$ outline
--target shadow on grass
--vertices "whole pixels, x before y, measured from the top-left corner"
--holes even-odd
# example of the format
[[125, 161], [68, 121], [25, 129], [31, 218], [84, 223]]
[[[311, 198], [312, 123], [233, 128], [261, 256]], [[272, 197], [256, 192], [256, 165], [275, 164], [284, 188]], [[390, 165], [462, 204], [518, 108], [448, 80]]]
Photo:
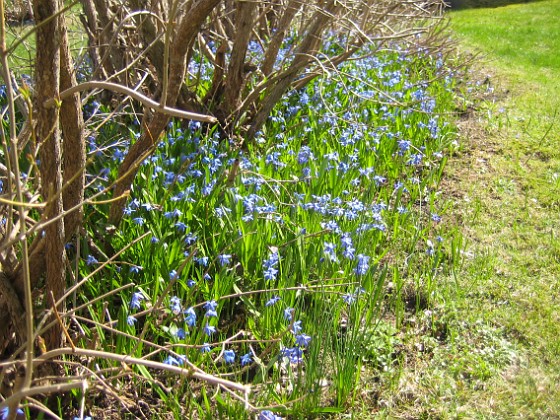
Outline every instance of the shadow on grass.
[[514, 4], [527, 3], [534, 2], [542, 0], [446, 0], [452, 9], [482, 8], [491, 8], [504, 6]]

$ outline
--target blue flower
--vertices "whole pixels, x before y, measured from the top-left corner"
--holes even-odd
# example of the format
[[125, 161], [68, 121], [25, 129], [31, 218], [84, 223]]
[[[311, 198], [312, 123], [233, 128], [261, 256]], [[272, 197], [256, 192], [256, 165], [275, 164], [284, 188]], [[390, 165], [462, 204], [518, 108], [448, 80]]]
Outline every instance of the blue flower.
[[142, 226], [145, 222], [145, 220], [141, 217], [137, 217], [133, 219], [132, 219], [134, 223], [140, 226]]
[[175, 270], [171, 270], [169, 274], [170, 281], [171, 280], [176, 280], [178, 277], [178, 272]]
[[270, 281], [275, 280], [277, 276], [278, 272], [278, 270], [277, 269], [273, 267], [269, 267], [263, 272], [263, 276], [265, 280]]
[[179, 232], [183, 233], [186, 232], [188, 226], [185, 223], [181, 222], [177, 222], [176, 221], [175, 226]]
[[98, 262], [98, 261], [94, 256], [90, 254], [90, 256], [89, 254], [86, 261], [86, 265], [88, 266], [99, 263]]
[[177, 338], [181, 340], [186, 338], [186, 331], [182, 328], [177, 329], [177, 330], [175, 334], [177, 337]]
[[185, 322], [189, 327], [193, 327], [196, 323], [197, 319], [196, 313], [192, 307], [190, 307], [183, 312], [184, 316]]
[[335, 248], [336, 248], [336, 244], [325, 242], [323, 246], [325, 255], [329, 258], [330, 261], [334, 262], [338, 262], [338, 257], [337, 259]]
[[[10, 411], [9, 407], [5, 407], [0, 410], [0, 419], [3, 420], [7, 420], [10, 416]], [[23, 416], [24, 414], [23, 409], [22, 411], [19, 407], [16, 411], [16, 416]]]
[[253, 355], [250, 353], [248, 353], [241, 356], [241, 366], [244, 366], [250, 364], [253, 360]]
[[172, 312], [176, 315], [178, 315], [181, 311], [182, 307], [181, 306], [181, 301], [179, 297], [175, 296], [172, 296], [170, 300], [170, 307]]
[[277, 296], [274, 296], [265, 303], [265, 307], [266, 305], [267, 307], [275, 305], [280, 299], [280, 297], [276, 295]]
[[269, 410], [265, 410], [261, 412], [260, 411], [258, 418], [258, 420], [282, 420], [283, 418], [279, 416], [278, 416]]
[[306, 164], [309, 160], [314, 160], [314, 156], [311, 150], [308, 146], [302, 146], [299, 151], [298, 153], [298, 157], [297, 158], [298, 164], [302, 165]]
[[165, 364], [173, 366], [181, 366], [185, 363], [186, 359], [186, 357], [184, 356], [180, 356], [174, 357], [170, 355], [162, 362]]
[[218, 305], [218, 303], [214, 300], [210, 300], [212, 301], [208, 301], [203, 305], [204, 309], [211, 310], [216, 310]]
[[176, 209], [175, 210], [166, 212], [164, 213], [164, 217], [168, 218], [179, 217], [183, 214], [182, 213], [180, 210]]
[[223, 266], [230, 264], [232, 256], [231, 254], [222, 254], [218, 256], [218, 261], [222, 267]]
[[295, 321], [292, 326], [290, 331], [294, 334], [299, 334], [297, 333], [301, 332], [302, 328], [301, 324], [303, 322], [300, 320], [296, 321]]
[[186, 236], [185, 240], [184, 240], [187, 245], [191, 245], [195, 243], [197, 239], [197, 236], [191, 233]]
[[206, 353], [211, 352], [211, 348], [210, 344], [206, 343], [204, 343], [200, 349], [200, 350], [202, 353]]
[[206, 267], [208, 265], [209, 259], [208, 257], [200, 257], [196, 259], [197, 264], [201, 265]]
[[234, 350], [225, 350], [223, 355], [224, 359], [224, 360], [227, 364], [231, 364], [235, 362], [236, 355], [235, 354]]
[[350, 305], [355, 302], [356, 298], [356, 296], [352, 294], [346, 294], [342, 296], [342, 300], [347, 304]]
[[187, 286], [190, 288], [194, 287], [196, 285], [196, 281], [192, 279], [188, 279], [190, 280], [187, 280]]
[[282, 349], [280, 353], [281, 357], [287, 357], [291, 363], [297, 364], [303, 361], [303, 350], [299, 347], [295, 347], [291, 348], [286, 348]]
[[366, 255], [360, 254], [357, 256], [358, 262], [357, 266], [354, 270], [356, 274], [361, 275], [365, 275], [367, 272], [369, 268], [369, 263], [370, 257]]
[[294, 318], [293, 317], [294, 308], [288, 307], [284, 310], [284, 318], [289, 321], [290, 321]]
[[136, 310], [140, 308], [141, 302], [141, 301], [145, 299], [144, 295], [140, 292], [135, 292], [133, 294], [129, 304], [131, 309]]
[[209, 301], [204, 304], [204, 309], [208, 310], [207, 311], [205, 315], [207, 317], [217, 317], [217, 312], [216, 310], [218, 305], [216, 301], [214, 300], [210, 301]]
[[408, 162], [409, 165], [417, 166], [421, 164], [422, 162], [423, 157], [424, 157], [422, 153], [418, 153], [416, 154], [411, 154], [411, 155]]
[[305, 334], [301, 334], [296, 336], [296, 345], [299, 347], [307, 347], [309, 344], [311, 340], [311, 337]]
[[207, 323], [203, 329], [205, 334], [210, 337], [211, 336], [216, 332], [216, 327], [214, 326], [212, 326]]
[[137, 321], [137, 320], [134, 316], [130, 315], [127, 317], [127, 321], [126, 321], [129, 326], [133, 326]]
[[132, 265], [129, 270], [130, 273], [139, 273], [143, 268], [142, 266]]

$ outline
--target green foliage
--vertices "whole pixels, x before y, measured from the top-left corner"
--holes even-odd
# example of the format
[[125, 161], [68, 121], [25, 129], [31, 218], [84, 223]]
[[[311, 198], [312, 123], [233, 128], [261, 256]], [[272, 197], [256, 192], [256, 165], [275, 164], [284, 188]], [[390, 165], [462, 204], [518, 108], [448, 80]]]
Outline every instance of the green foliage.
[[[87, 301], [125, 285], [108, 306], [102, 300], [88, 307], [104, 349], [141, 358], [154, 347], [153, 357], [171, 364], [191, 363], [211, 373], [254, 384], [259, 405], [284, 407], [280, 412], [307, 414], [342, 410], [354, 401], [363, 365], [371, 369], [391, 369], [393, 346], [389, 325], [380, 324], [388, 272], [405, 282], [416, 281], [429, 286], [428, 296], [433, 296], [435, 274], [454, 265], [454, 257], [441, 223], [438, 187], [454, 132], [441, 113], [453, 104], [453, 83], [443, 60], [416, 52], [401, 51], [355, 61], [340, 68], [340, 73], [319, 79], [304, 90], [294, 92], [275, 111], [255, 143], [242, 148], [202, 125], [173, 123], [154, 156], [140, 168], [121, 228], [111, 235], [103, 234], [107, 211], [101, 204], [87, 210], [92, 242], [84, 242], [83, 276], [99, 266], [114, 250], [123, 250], [115, 261], [107, 265], [81, 289], [81, 299]], [[120, 157], [134, 138], [138, 128], [107, 124], [89, 146], [94, 168], [88, 176], [91, 195], [107, 187], [116, 175]], [[207, 400], [211, 389], [199, 389], [177, 398], [160, 394], [174, 413], [181, 404], [196, 408], [200, 415], [240, 416], [244, 408], [223, 395]], [[139, 383], [154, 381], [146, 370], [138, 370]]]

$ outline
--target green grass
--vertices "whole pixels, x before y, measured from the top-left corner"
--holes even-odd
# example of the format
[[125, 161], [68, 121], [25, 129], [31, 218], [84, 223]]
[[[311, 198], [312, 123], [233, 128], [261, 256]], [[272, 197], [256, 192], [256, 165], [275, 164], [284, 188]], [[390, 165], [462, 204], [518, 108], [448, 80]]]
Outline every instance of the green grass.
[[409, 351], [396, 385], [388, 391], [382, 390], [380, 397], [388, 407], [382, 411], [382, 415], [421, 418], [556, 418], [560, 410], [560, 322], [558, 307], [560, 284], [560, 182], [560, 94], [560, 56], [556, 53], [560, 42], [560, 1], [545, 1], [490, 9], [465, 10], [451, 13], [452, 27], [464, 51], [479, 53], [482, 58], [471, 72], [471, 85], [465, 86], [478, 96], [476, 113], [467, 120], [460, 121], [463, 149], [451, 160], [446, 171], [445, 194], [452, 202], [450, 213], [463, 232], [466, 244], [463, 263], [453, 276], [439, 278], [440, 306], [433, 311], [446, 326], [450, 338], [448, 343], [424, 343], [415, 335], [408, 339], [408, 347], [424, 344], [423, 351]]

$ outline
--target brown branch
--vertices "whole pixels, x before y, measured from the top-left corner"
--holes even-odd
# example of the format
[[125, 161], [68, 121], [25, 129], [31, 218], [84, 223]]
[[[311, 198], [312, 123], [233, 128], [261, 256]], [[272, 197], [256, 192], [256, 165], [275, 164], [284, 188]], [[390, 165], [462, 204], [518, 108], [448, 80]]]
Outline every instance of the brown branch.
[[[200, 29], [214, 8], [219, 4], [220, 0], [202, 0], [192, 5], [182, 18], [176, 32], [171, 40], [172, 44], [170, 49], [169, 66], [169, 80], [167, 101], [170, 107], [175, 105], [185, 76], [187, 59], [189, 53]], [[154, 150], [154, 146], [165, 128], [169, 120], [169, 116], [157, 111], [149, 124], [143, 131], [137, 142], [132, 145], [119, 169], [119, 175], [120, 181], [115, 184], [114, 196], [119, 196], [129, 190], [137, 171], [139, 159], [145, 159]], [[121, 222], [126, 199], [114, 201], [110, 209], [109, 218], [110, 223], [117, 225]]]
[[[39, 150], [41, 178], [41, 192], [44, 200], [47, 204], [44, 210], [44, 217], [48, 219], [58, 217], [63, 211], [62, 196], [56, 193], [62, 189], [62, 171], [60, 134], [58, 127], [58, 110], [44, 107], [43, 104], [47, 98], [57, 97], [59, 92], [60, 62], [60, 48], [61, 36], [59, 19], [52, 19], [43, 25], [39, 24], [58, 12], [58, 2], [54, 0], [34, 0], [34, 14], [38, 25], [36, 29], [36, 42], [37, 48], [36, 59], [35, 88], [37, 105], [35, 107], [36, 133], [40, 146]], [[64, 238], [64, 222], [60, 220], [46, 227], [44, 233], [46, 240], [45, 252], [46, 266], [46, 286], [57, 298], [61, 297], [65, 287]], [[50, 348], [58, 348], [62, 343], [62, 332], [59, 326], [50, 331], [46, 339]]]
[[[84, 123], [80, 97], [79, 93], [75, 93], [62, 100], [60, 118], [63, 140], [63, 182], [64, 186], [63, 195], [63, 206], [65, 210], [75, 207], [83, 201], [85, 180], [86, 150], [84, 138]], [[75, 74], [69, 47], [67, 30], [64, 15], [61, 15], [61, 37], [60, 52], [61, 56], [60, 65], [60, 87], [62, 91], [77, 85]], [[70, 213], [64, 218], [66, 240], [73, 235], [81, 224], [83, 217], [83, 208]]]

